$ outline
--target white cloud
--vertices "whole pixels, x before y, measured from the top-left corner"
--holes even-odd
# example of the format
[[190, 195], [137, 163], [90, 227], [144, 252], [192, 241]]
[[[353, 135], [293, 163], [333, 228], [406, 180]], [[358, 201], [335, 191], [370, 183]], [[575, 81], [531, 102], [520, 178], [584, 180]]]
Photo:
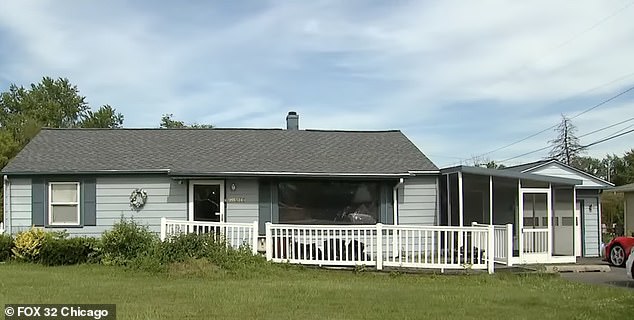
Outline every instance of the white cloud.
[[[81, 4], [40, 1], [1, 2], [0, 12], [0, 46], [14, 48], [11, 55], [0, 55], [0, 79], [27, 85], [45, 75], [69, 77], [93, 105], [112, 104], [125, 114], [127, 126], [156, 126], [162, 113], [170, 113], [189, 122], [210, 122], [220, 126], [283, 127], [285, 112], [293, 108], [300, 112], [302, 127], [333, 129], [375, 129], [402, 128], [424, 152], [452, 157], [469, 157], [504, 145], [554, 124], [561, 113], [574, 114], [632, 83], [634, 70], [627, 70], [634, 52], [634, 25], [629, 18], [634, 9], [626, 0], [571, 2], [538, 1], [525, 2], [509, 1], [477, 1], [403, 2], [371, 6], [364, 2], [319, 1], [309, 2], [270, 1], [248, 9], [225, 8], [226, 4], [182, 4], [177, 7], [157, 6], [154, 2], [136, 6], [123, 2]], [[579, 117], [578, 126], [589, 131], [634, 115], [632, 105], [619, 101], [591, 113], [593, 119]], [[500, 160], [541, 147], [549, 137], [547, 133], [489, 156]], [[632, 145], [625, 138], [593, 147], [593, 151], [621, 153]], [[575, 106], [561, 99], [574, 96]], [[451, 160], [431, 157], [440, 164]]]

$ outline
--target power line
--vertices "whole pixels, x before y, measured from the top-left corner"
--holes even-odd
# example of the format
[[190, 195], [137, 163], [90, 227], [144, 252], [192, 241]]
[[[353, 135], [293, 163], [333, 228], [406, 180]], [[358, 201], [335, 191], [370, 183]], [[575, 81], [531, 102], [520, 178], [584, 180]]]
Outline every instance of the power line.
[[551, 48], [542, 53], [541, 57], [535, 60], [524, 63], [520, 67], [510, 71], [499, 80], [495, 84], [499, 83], [520, 72], [527, 68], [529, 65], [534, 64], [541, 61], [552, 53], [568, 45], [587, 33], [595, 29], [602, 24], [618, 15], [627, 9], [634, 4], [634, 0], [621, 7], [610, 14], [599, 20], [589, 27]]
[[577, 118], [578, 117], [601, 106], [612, 101], [625, 94], [633, 90], [634, 90], [634, 86], [623, 91], [616, 95], [609, 98], [610, 99], [605, 100], [594, 106], [588, 109], [587, 109], [580, 113], [570, 118], [571, 119]]
[[[633, 90], [634, 90], [634, 85], [621, 92], [604, 100], [599, 103], [594, 105], [570, 118], [573, 119], [578, 117], [589, 112], [598, 108], [612, 101]], [[491, 154], [509, 147], [520, 143], [543, 133], [554, 128], [559, 124], [555, 124], [536, 133], [530, 135], [524, 138], [508, 144], [490, 151], [481, 154], [473, 157], [481, 157], [486, 155]], [[503, 160], [505, 161], [517, 158], [518, 157], [514, 157], [509, 159]], [[472, 158], [462, 158], [463, 160], [467, 160]], [[525, 154], [518, 156], [519, 157], [524, 156]], [[535, 153], [533, 152], [529, 152], [528, 154]], [[630, 75], [634, 74], [633, 72]], [[542, 149], [537, 151], [544, 150]]]
[[634, 129], [632, 129], [627, 131], [604, 138], [581, 147], [583, 148], [587, 148], [591, 146], [597, 145], [597, 144], [605, 142], [622, 136], [630, 133], [634, 132]]
[[[598, 132], [606, 130], [624, 123], [634, 120], [634, 117], [628, 119], [617, 123], [592, 131], [582, 135], [578, 136], [578, 138], [581, 138]], [[629, 127], [625, 127], [627, 128], [631, 127], [630, 125]], [[622, 130], [624, 130], [623, 128]]]
[[[628, 132], [618, 133], [633, 126], [631, 125], [595, 142], [589, 144], [581, 147], [577, 150], [583, 149], [597, 144], [603, 142], [616, 138], [629, 133], [634, 132], [634, 129], [627, 131]], [[512, 157], [499, 161], [501, 163], [535, 153], [551, 148], [551, 146], [547, 146]], [[634, 118], [630, 118], [630, 119], [613, 124], [607, 126], [590, 132], [578, 137], [584, 137], [594, 133], [608, 129], [618, 125], [629, 121], [634, 120]]]

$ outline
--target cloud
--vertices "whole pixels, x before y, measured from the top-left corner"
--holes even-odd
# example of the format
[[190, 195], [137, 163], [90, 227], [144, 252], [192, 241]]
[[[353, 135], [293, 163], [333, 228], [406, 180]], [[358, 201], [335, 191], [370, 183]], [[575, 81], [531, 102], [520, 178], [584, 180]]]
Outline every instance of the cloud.
[[[624, 0], [574, 2], [461, 1], [376, 3], [326, 0], [305, 2], [261, 1], [251, 3], [191, 2], [176, 5], [145, 2], [61, 3], [57, 1], [7, 1], [0, 3], [0, 48], [11, 48], [0, 53], [0, 84], [37, 82], [43, 75], [69, 77], [94, 106], [109, 103], [125, 114], [127, 127], [157, 127], [161, 114], [170, 113], [188, 122], [212, 123], [224, 127], [283, 127], [286, 111], [300, 111], [302, 127], [332, 129], [402, 129], [425, 152], [440, 165], [489, 151], [555, 124], [561, 113], [574, 114], [628, 87], [634, 80], [634, 70], [626, 69], [634, 52], [634, 25], [629, 21], [634, 7]], [[630, 102], [624, 97], [574, 121], [585, 133], [634, 115]], [[548, 132], [488, 156], [492, 159], [504, 159], [538, 148], [553, 136]], [[626, 138], [592, 147], [591, 154], [621, 153], [631, 146]]]

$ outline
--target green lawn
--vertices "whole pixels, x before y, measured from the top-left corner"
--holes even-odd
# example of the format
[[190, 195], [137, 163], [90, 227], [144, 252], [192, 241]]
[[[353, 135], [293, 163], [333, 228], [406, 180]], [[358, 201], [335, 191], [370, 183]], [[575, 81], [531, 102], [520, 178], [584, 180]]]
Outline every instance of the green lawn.
[[413, 319], [432, 318], [457, 319], [630, 319], [634, 310], [634, 292], [625, 289], [584, 285], [549, 276], [521, 276], [508, 274], [484, 275], [398, 275], [305, 269], [272, 271], [263, 276], [241, 277], [214, 272], [206, 275], [152, 274], [96, 265], [53, 267], [25, 264], [0, 264], [0, 306], [9, 303], [116, 303], [118, 319], [379, 319]]

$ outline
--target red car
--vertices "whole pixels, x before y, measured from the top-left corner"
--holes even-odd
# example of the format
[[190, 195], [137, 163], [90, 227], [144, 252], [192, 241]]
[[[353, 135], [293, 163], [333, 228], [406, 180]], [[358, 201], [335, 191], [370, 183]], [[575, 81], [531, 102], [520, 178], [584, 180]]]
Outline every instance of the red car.
[[624, 266], [630, 254], [631, 250], [634, 246], [634, 237], [629, 237], [621, 236], [613, 239], [605, 248], [604, 260], [608, 261], [612, 265], [620, 267]]

